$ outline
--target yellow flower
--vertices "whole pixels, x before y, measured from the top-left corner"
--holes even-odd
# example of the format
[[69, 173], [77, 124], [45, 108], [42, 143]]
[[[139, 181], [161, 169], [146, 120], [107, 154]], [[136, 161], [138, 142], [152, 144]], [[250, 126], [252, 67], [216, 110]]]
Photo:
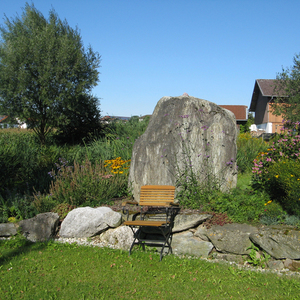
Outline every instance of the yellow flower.
[[291, 174], [291, 177], [293, 177], [295, 176]]
[[275, 175], [276, 178], [280, 177], [278, 176], [280, 175]]

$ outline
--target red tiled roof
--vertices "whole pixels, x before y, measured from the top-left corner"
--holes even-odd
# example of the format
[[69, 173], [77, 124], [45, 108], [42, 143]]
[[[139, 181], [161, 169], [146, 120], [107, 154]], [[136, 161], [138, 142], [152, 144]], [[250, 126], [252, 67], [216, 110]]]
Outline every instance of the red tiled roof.
[[234, 113], [236, 120], [247, 120], [247, 106], [243, 105], [219, 105], [219, 106], [228, 110]]

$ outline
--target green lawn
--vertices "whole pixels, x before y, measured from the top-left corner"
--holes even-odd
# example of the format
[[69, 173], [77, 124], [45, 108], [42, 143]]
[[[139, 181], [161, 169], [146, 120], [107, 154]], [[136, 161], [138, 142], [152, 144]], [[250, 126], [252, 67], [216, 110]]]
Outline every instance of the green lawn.
[[127, 251], [114, 250], [106, 248], [96, 248], [50, 242], [33, 244], [18, 237], [16, 240], [0, 240], [0, 299], [125, 299], [299, 299], [300, 278], [295, 276], [291, 277], [269, 273], [264, 273], [242, 270], [227, 264], [212, 263], [199, 259], [183, 259], [172, 255], [166, 256], [159, 263], [159, 256], [153, 252], [144, 252], [137, 250], [129, 257]]

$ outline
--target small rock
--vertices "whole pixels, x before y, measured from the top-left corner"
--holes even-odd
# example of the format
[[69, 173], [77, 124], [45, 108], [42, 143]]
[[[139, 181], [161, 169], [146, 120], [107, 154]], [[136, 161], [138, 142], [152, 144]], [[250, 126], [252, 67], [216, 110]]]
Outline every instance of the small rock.
[[4, 223], [0, 224], [0, 237], [7, 237], [12, 236], [17, 234], [17, 229], [15, 225], [16, 224], [10, 223]]
[[284, 267], [284, 265], [282, 261], [280, 260], [275, 260], [267, 262], [268, 269], [269, 268], [273, 270], [282, 270]]

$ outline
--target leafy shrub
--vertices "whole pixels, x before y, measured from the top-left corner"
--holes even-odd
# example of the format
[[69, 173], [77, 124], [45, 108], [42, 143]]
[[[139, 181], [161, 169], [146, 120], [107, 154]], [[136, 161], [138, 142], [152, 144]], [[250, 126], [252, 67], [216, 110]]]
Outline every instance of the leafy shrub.
[[294, 124], [294, 128], [289, 130], [274, 140], [272, 145], [270, 145], [268, 149], [264, 151], [259, 153], [253, 161], [254, 166], [252, 167], [253, 179], [252, 177], [253, 185], [256, 189], [263, 188], [265, 184], [269, 179], [268, 172], [269, 172], [268, 168], [277, 162], [288, 161], [298, 161], [300, 158], [300, 135], [293, 134], [298, 131], [299, 123]]
[[213, 211], [221, 213], [226, 213], [230, 219], [234, 222], [240, 223], [249, 222], [258, 222], [261, 215], [264, 213], [266, 201], [269, 199], [267, 193], [256, 192], [252, 190], [236, 188], [232, 189], [230, 193], [220, 193], [215, 197], [210, 198], [210, 202], [204, 205], [203, 209], [209, 211]]
[[284, 221], [285, 224], [288, 225], [299, 227], [300, 227], [300, 218], [299, 216], [291, 215], [293, 216], [287, 215], [286, 214]]
[[260, 219], [260, 223], [264, 224], [265, 225], [274, 225], [282, 223], [284, 223], [286, 212], [284, 211], [283, 210], [280, 204], [274, 201], [270, 200], [269, 201], [265, 203], [265, 208], [263, 213]]
[[293, 123], [293, 129], [285, 129], [284, 133], [274, 140], [272, 145], [265, 151], [260, 153], [254, 160], [252, 183], [252, 186], [257, 190], [263, 190], [267, 191], [272, 199], [281, 204], [282, 208], [291, 214], [300, 214], [300, 194], [299, 190], [300, 178], [300, 135], [296, 135], [299, 129], [299, 123]]
[[52, 209], [52, 212], [57, 213], [59, 216], [61, 221], [65, 218], [70, 211], [76, 208], [74, 205], [71, 205], [67, 203], [61, 203], [57, 205]]
[[252, 137], [249, 133], [241, 133], [238, 135], [237, 144], [237, 162], [239, 174], [240, 173], [250, 172], [253, 165], [253, 161], [256, 157], [258, 153], [267, 150], [268, 146], [268, 143], [259, 138]]
[[185, 165], [184, 169], [178, 169], [177, 177], [176, 182], [177, 187], [179, 187], [178, 192], [176, 198], [179, 200], [182, 207], [194, 209], [198, 209], [208, 203], [220, 194], [220, 189], [221, 185], [219, 179], [211, 173], [209, 168], [202, 168], [208, 170], [207, 177], [200, 181], [201, 174], [196, 174], [193, 169], [193, 168], [188, 165]]
[[37, 214], [37, 211], [32, 204], [32, 202], [30, 198], [26, 196], [22, 196], [18, 194], [12, 194], [5, 200], [0, 194], [0, 223], [3, 222], [3, 223], [8, 222], [17, 222], [21, 220], [26, 219], [33, 217]]
[[283, 161], [282, 160], [272, 164], [268, 168], [268, 172], [269, 173], [265, 174], [266, 178], [264, 185], [265, 190], [268, 192], [272, 199], [276, 200], [286, 211], [290, 214], [300, 215], [300, 162], [298, 161], [289, 160]]
[[264, 251], [263, 251], [261, 256], [259, 253], [259, 249], [260, 248], [256, 247], [252, 242], [251, 247], [247, 248], [247, 250], [250, 249], [249, 258], [248, 263], [253, 265], [254, 266], [260, 266], [263, 268], [265, 268], [267, 263], [271, 258], [271, 256]]
[[71, 205], [80, 206], [86, 205], [93, 206], [98, 206], [109, 202], [112, 197], [120, 197], [127, 193], [127, 173], [117, 174], [110, 174], [110, 171], [100, 162], [93, 165], [91, 163], [88, 159], [81, 165], [74, 161], [74, 166], [68, 166], [68, 162], [60, 158], [60, 163], [56, 165], [57, 169], [56, 171], [52, 170], [49, 174], [54, 180], [52, 182], [48, 194], [35, 193], [34, 198], [34, 205], [39, 212], [48, 211], [52, 210], [57, 205], [61, 203], [67, 203]]

